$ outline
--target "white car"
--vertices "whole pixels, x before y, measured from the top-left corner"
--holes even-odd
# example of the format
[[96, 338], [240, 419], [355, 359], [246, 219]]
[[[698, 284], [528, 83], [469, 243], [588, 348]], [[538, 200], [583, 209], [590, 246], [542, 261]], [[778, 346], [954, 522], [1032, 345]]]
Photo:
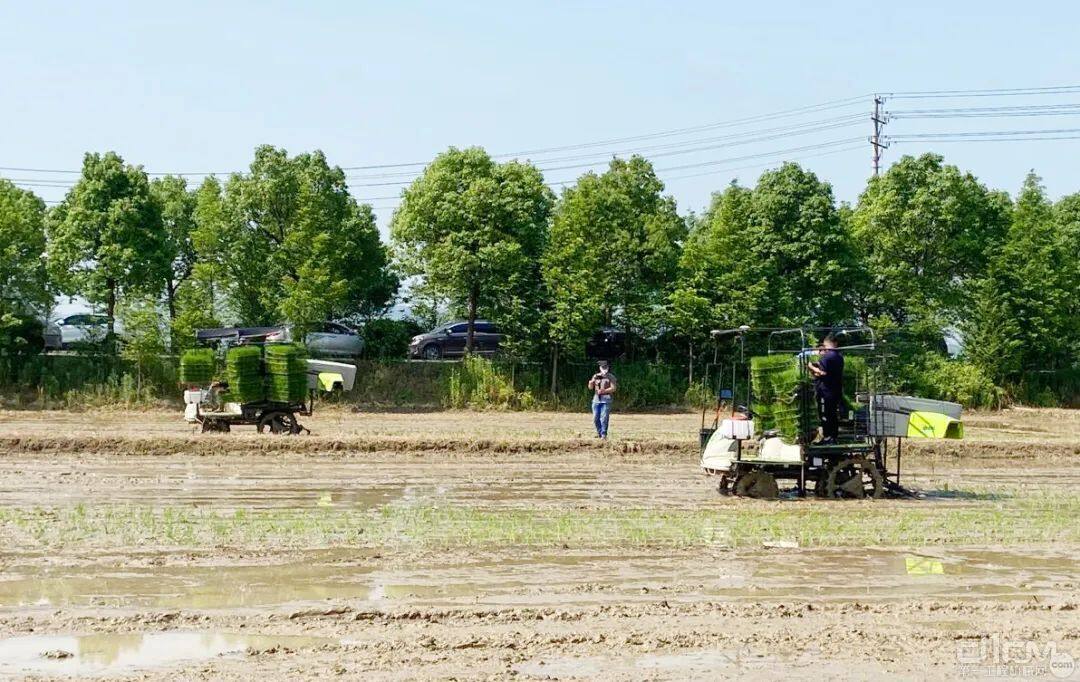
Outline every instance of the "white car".
[[[70, 315], [56, 322], [56, 327], [59, 333], [59, 344], [61, 349], [66, 349], [76, 345], [95, 344], [102, 343], [107, 335], [108, 323], [108, 316], [92, 313], [80, 313]], [[115, 333], [119, 336], [122, 332], [122, 327], [117, 320], [114, 325]]]
[[[316, 356], [347, 357], [357, 357], [362, 353], [364, 345], [364, 339], [354, 330], [342, 324], [328, 321], [317, 325], [305, 335], [304, 342], [309, 352]], [[266, 340], [270, 342], [293, 342], [299, 340], [294, 333], [292, 325], [285, 324], [281, 326], [275, 331], [267, 336]]]

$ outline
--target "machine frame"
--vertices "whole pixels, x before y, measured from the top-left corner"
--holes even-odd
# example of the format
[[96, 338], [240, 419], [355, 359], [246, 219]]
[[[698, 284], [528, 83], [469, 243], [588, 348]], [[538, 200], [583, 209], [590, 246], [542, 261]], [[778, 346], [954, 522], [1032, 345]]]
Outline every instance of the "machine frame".
[[[739, 345], [737, 358], [728, 369], [719, 363], [716, 412], [711, 426], [706, 426], [706, 412], [703, 408], [700, 436], [702, 466], [706, 473], [720, 476], [718, 492], [752, 497], [775, 498], [779, 493], [778, 480], [794, 480], [796, 494], [804, 498], [809, 488], [816, 496], [828, 498], [878, 498], [888, 494], [909, 496], [913, 494], [900, 485], [904, 436], [872, 435], [887, 433], [884, 422], [892, 411], [883, 409], [881, 396], [888, 395], [887, 387], [878, 385], [887, 357], [879, 348], [873, 331], [867, 327], [845, 327], [753, 328], [745, 326], [738, 329], [713, 331], [714, 339], [737, 334]], [[774, 432], [756, 433], [751, 437], [720, 438], [734, 441], [734, 450], [725, 467], [714, 468], [706, 456], [709, 443], [720, 430], [725, 400], [735, 421], [754, 420], [755, 394], [750, 377], [750, 364], [745, 356], [746, 336], [766, 335], [766, 352], [770, 355], [784, 354], [794, 356], [800, 376], [798, 395], [794, 397], [798, 410], [796, 439], [785, 443]], [[841, 408], [840, 435], [835, 444], [817, 444], [812, 431], [804, 426], [813, 422], [818, 410], [808, 370], [809, 359], [817, 351], [809, 345], [810, 337], [822, 337], [826, 333], [857, 342], [840, 346], [839, 350], [849, 356], [857, 354], [865, 358], [865, 370], [855, 381], [854, 409]], [[756, 440], [756, 449], [743, 447], [746, 440]]]

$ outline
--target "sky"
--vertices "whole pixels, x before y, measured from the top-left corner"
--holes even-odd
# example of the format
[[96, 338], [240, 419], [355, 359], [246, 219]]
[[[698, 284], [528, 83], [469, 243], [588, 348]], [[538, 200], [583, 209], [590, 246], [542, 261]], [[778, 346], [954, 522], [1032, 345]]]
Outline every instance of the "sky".
[[[481, 145], [494, 154], [577, 145], [695, 127], [691, 133], [520, 156], [538, 162], [550, 183], [569, 181], [613, 155], [644, 146], [663, 154], [653, 159], [681, 211], [703, 211], [712, 193], [736, 179], [752, 186], [762, 169], [795, 159], [832, 183], [838, 200], [855, 202], [870, 172], [871, 93], [1062, 86], [1080, 84], [1080, 50], [1075, 49], [1080, 3], [1064, 2], [699, 2], [295, 2], [73, 3], [0, 1], [0, 167], [78, 171], [84, 152], [113, 150], [151, 172], [226, 173], [247, 168], [256, 145], [270, 143], [294, 153], [321, 148], [332, 164], [349, 167], [425, 162], [449, 146]], [[1029, 169], [1038, 171], [1052, 197], [1080, 190], [1080, 167], [1074, 160], [1079, 140], [1017, 142], [898, 142], [885, 152], [885, 165], [904, 154], [936, 151], [993, 187], [1015, 193]], [[1029, 129], [1080, 129], [1080, 115], [1038, 118], [889, 121], [886, 134]], [[402, 186], [420, 167], [348, 170], [353, 195], [374, 206], [384, 233]], [[931, 107], [1080, 103], [1080, 93], [1050, 96], [915, 101], [886, 97], [886, 111]], [[72, 175], [0, 169], [50, 202], [61, 200]], [[831, 102], [828, 108], [737, 125], [707, 126]], [[804, 124], [811, 131], [764, 141], [762, 131]]]

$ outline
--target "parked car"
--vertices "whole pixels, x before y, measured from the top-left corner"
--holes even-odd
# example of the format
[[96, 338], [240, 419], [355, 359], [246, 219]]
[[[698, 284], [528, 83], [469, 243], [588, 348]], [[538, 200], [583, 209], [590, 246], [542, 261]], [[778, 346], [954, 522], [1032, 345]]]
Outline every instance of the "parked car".
[[[468, 325], [467, 321], [457, 321], [439, 327], [429, 332], [412, 337], [409, 347], [409, 357], [430, 360], [463, 356], [466, 350]], [[495, 325], [485, 320], [475, 320], [474, 325], [474, 352], [489, 355], [496, 353], [499, 349], [503, 336]]]
[[613, 360], [623, 356], [626, 352], [627, 336], [625, 331], [612, 327], [603, 327], [595, 332], [586, 342], [586, 357], [591, 360]]
[[[342, 324], [328, 321], [317, 325], [313, 330], [308, 332], [303, 340], [310, 354], [317, 356], [355, 357], [362, 353], [364, 346], [364, 341], [358, 332]], [[267, 336], [266, 340], [272, 342], [291, 342], [299, 340], [292, 325], [282, 325], [274, 332]]]
[[[303, 340], [310, 355], [318, 357], [355, 357], [360, 355], [364, 346], [363, 338], [354, 330], [342, 324], [333, 322], [324, 322], [317, 325]], [[214, 346], [224, 343], [230, 346], [254, 343], [290, 343], [300, 340], [294, 330], [293, 325], [287, 324], [267, 327], [229, 327], [197, 330], [196, 339], [198, 343]]]
[[[80, 345], [92, 345], [102, 343], [106, 338], [108, 327], [108, 319], [106, 315], [90, 313], [79, 313], [70, 315], [56, 322], [56, 327], [59, 334], [59, 342], [60, 348], [65, 349]], [[118, 320], [114, 322], [114, 331], [117, 336], [121, 336], [123, 331], [122, 326]]]
[[49, 322], [45, 324], [43, 336], [43, 346], [45, 350], [62, 350], [62, 334], [58, 322]]

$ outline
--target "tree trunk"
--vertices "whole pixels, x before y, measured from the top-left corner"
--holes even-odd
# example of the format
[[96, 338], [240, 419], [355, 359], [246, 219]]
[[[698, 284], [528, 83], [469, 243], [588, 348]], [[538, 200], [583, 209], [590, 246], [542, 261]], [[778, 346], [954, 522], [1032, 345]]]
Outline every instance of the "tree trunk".
[[470, 290], [468, 302], [468, 317], [466, 347], [466, 353], [471, 355], [474, 348], [474, 340], [475, 324], [477, 309], [478, 287], [474, 285]]
[[689, 365], [688, 378], [688, 382], [692, 387], [693, 381], [694, 359], [694, 348], [692, 340], [689, 344]]
[[551, 385], [551, 393], [554, 399], [557, 397], [557, 390], [558, 384], [557, 379], [558, 365], [559, 347], [556, 343], [553, 348], [552, 370]]
[[106, 348], [110, 353], [115, 349], [115, 330], [116, 292], [116, 280], [109, 277], [106, 281], [107, 293], [106, 312], [107, 318], [106, 343]]
[[171, 278], [166, 281], [166, 289], [167, 301], [170, 323], [175, 322], [176, 314], [175, 296], [178, 285], [176, 285]]
[[173, 337], [173, 330], [176, 317], [176, 311], [175, 294], [179, 284], [175, 284], [170, 277], [166, 282], [167, 305], [169, 314], [169, 325], [168, 346], [169, 352], [173, 352], [175, 344]]

